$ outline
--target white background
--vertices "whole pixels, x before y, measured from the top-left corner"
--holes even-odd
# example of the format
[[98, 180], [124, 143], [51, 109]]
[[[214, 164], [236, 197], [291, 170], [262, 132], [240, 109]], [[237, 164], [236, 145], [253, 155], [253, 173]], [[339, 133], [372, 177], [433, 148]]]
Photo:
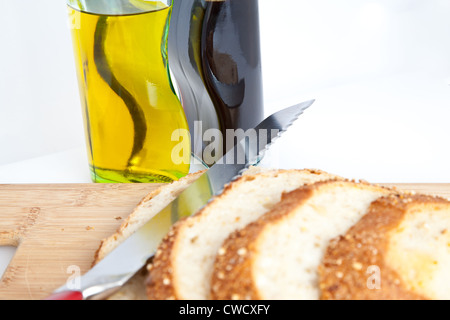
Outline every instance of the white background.
[[[290, 0], [278, 1], [260, 0], [262, 48], [266, 114], [295, 103], [314, 98], [316, 102], [272, 149], [266, 161], [267, 165], [293, 168], [318, 168], [351, 178], [359, 178], [374, 182], [450, 182], [450, 147], [450, 0], [313, 0]], [[65, 4], [64, 0], [18, 1], [0, 0], [0, 172], [0, 183], [23, 183], [90, 182], [89, 177], [81, 112]]]
[[[265, 161], [266, 165], [290, 168], [318, 168], [350, 178], [359, 178], [374, 182], [450, 182], [450, 124], [450, 0], [286, 0], [280, 1], [260, 0], [261, 29], [266, 113], [268, 114], [295, 103], [314, 98], [316, 102], [272, 149]], [[64, 0], [0, 0], [0, 139], [0, 183], [71, 183], [90, 182], [84, 143], [81, 111]], [[14, 248], [0, 248], [0, 275], [14, 252]]]

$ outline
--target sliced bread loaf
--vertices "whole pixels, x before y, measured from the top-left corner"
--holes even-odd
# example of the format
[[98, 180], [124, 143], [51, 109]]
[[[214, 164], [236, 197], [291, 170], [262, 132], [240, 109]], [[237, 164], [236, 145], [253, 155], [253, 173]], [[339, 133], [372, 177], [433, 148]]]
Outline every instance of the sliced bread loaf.
[[365, 299], [388, 300], [399, 299], [403, 300], [418, 299], [450, 299], [450, 201], [439, 198], [421, 195], [394, 195], [376, 200], [371, 206], [367, 214], [344, 236], [338, 237], [331, 242], [320, 269], [322, 294], [322, 299]]
[[212, 200], [207, 206], [194, 215], [176, 223], [161, 244], [153, 262], [149, 267], [149, 277], [147, 283], [147, 292], [149, 299], [155, 300], [168, 299], [176, 299], [199, 300], [210, 298], [210, 286], [213, 267], [215, 257], [223, 242], [231, 233], [246, 226], [246, 225], [272, 209], [280, 201], [282, 193], [291, 191], [301, 186], [319, 181], [341, 178], [321, 171], [307, 170], [265, 170], [258, 173], [248, 173], [227, 186], [221, 195]]
[[244, 228], [231, 234], [217, 250], [217, 256], [212, 270], [211, 295], [213, 299], [227, 300], [232, 299], [260, 299], [264, 300], [283, 299], [319, 299], [320, 295], [318, 269], [330, 240], [339, 235], [343, 234], [363, 216], [372, 202], [381, 196], [389, 194], [391, 190], [364, 183], [358, 183], [347, 181], [327, 181], [305, 186], [283, 195], [282, 201], [269, 212]]

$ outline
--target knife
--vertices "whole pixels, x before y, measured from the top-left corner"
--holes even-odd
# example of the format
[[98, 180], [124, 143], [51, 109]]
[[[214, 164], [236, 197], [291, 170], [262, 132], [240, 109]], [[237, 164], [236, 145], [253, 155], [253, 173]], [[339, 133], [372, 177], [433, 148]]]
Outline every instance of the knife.
[[[67, 284], [54, 291], [46, 300], [95, 300], [104, 299], [113, 294], [141, 269], [154, 254], [163, 238], [167, 234], [174, 223], [182, 218], [193, 214], [222, 192], [226, 185], [236, 179], [249, 167], [259, 163], [272, 143], [284, 133], [304, 111], [313, 104], [315, 100], [310, 100], [279, 111], [271, 115], [254, 128], [258, 139], [257, 143], [249, 143], [248, 138], [242, 137], [231, 150], [227, 152], [224, 156], [187, 188], [171, 203], [164, 209], [157, 214], [104, 258], [89, 271], [79, 278], [75, 290]], [[197, 193], [201, 201], [188, 201], [193, 191]], [[239, 153], [244, 150], [244, 161], [238, 159]]]

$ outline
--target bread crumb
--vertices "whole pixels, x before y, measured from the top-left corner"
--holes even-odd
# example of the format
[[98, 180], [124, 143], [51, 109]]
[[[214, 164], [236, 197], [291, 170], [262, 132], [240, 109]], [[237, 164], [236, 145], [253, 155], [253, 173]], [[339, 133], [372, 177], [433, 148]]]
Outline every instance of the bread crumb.
[[117, 215], [114, 219], [118, 221], [123, 219], [121, 218], [123, 217], [118, 216]]
[[94, 227], [88, 226], [86, 228], [87, 231], [92, 230], [94, 230]]

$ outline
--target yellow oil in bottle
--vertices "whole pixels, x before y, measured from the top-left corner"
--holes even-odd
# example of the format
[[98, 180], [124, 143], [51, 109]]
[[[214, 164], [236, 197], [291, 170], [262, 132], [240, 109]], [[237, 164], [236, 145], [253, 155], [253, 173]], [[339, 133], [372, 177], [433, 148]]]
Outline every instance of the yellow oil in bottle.
[[172, 133], [178, 129], [189, 129], [182, 106], [172, 86], [167, 59], [167, 39], [171, 7], [157, 1], [144, 1], [143, 12], [124, 15], [108, 15], [85, 12], [68, 7], [72, 23], [72, 35], [84, 117], [89, 159], [93, 181], [130, 183], [135, 182], [167, 182], [178, 179], [189, 172], [189, 163], [181, 163], [172, 161], [172, 149], [183, 142], [183, 152], [191, 151], [189, 140], [172, 141]]

